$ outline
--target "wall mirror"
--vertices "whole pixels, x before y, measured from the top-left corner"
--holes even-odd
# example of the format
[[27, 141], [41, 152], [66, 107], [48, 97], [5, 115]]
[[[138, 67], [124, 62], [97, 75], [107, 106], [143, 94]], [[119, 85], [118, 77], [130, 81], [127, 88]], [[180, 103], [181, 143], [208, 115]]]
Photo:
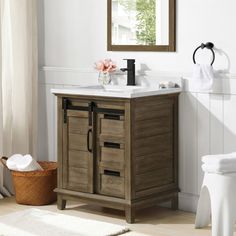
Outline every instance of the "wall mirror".
[[176, 9], [175, 4], [175, 0], [107, 0], [108, 8], [108, 51], [175, 51], [175, 13]]

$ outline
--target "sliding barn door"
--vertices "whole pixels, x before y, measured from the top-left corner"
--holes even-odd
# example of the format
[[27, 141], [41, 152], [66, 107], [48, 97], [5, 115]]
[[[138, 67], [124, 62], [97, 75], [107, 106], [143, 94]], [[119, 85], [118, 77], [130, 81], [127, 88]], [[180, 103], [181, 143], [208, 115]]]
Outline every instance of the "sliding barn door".
[[94, 170], [93, 143], [92, 145], [93, 137], [93, 128], [92, 124], [93, 122], [92, 113], [89, 104], [80, 104], [76, 101], [70, 100], [64, 101], [64, 114], [63, 137], [63, 188], [70, 190], [90, 193], [94, 193], [93, 186]]

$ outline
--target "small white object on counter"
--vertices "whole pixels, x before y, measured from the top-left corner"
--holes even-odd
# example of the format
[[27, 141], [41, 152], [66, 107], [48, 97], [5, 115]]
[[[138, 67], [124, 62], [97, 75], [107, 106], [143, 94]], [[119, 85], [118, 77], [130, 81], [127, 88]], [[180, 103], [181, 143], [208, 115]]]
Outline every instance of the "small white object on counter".
[[28, 154], [23, 156], [24, 155], [19, 154], [15, 154], [8, 159], [6, 163], [7, 167], [11, 170], [18, 171], [32, 171], [41, 170], [42, 172], [43, 168], [32, 158], [32, 156]]
[[176, 84], [174, 82], [170, 81], [162, 81], [159, 83], [159, 87], [162, 88], [166, 88], [164, 89], [169, 88], [175, 88], [176, 86]]

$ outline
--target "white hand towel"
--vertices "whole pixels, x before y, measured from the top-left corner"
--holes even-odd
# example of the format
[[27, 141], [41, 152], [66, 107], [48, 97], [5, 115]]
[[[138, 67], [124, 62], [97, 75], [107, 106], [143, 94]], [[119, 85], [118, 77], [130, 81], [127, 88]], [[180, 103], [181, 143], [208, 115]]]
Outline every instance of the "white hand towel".
[[228, 164], [232, 164], [236, 163], [236, 152], [234, 152], [227, 154], [211, 155], [207, 155], [202, 157], [202, 162], [206, 164], [216, 164], [221, 165]]
[[11, 170], [20, 171], [28, 171], [43, 170], [41, 166], [33, 159], [31, 155], [28, 154], [24, 156], [20, 154], [15, 154], [8, 159], [6, 163], [7, 167]]
[[233, 164], [204, 164], [203, 163], [202, 168], [204, 172], [212, 173], [216, 173], [220, 174], [236, 172], [236, 162]]
[[192, 79], [190, 83], [190, 87], [192, 87], [192, 89], [199, 91], [206, 91], [210, 92], [212, 91], [214, 75], [213, 67], [211, 65], [199, 64], [194, 64], [193, 70], [193, 74]]

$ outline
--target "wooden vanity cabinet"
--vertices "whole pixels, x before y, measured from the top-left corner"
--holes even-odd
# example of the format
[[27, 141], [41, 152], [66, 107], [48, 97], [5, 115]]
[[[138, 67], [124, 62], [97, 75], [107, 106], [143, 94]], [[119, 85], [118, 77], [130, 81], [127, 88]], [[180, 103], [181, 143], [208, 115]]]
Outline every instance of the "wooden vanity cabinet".
[[124, 210], [127, 222], [131, 223], [135, 222], [135, 210], [151, 206], [166, 201], [171, 201], [173, 210], [178, 208], [178, 100], [179, 93], [174, 94], [153, 96], [129, 99], [113, 98], [58, 94], [58, 174], [58, 186], [56, 190], [58, 197], [58, 209], [65, 209], [67, 200], [77, 200], [106, 207]]

